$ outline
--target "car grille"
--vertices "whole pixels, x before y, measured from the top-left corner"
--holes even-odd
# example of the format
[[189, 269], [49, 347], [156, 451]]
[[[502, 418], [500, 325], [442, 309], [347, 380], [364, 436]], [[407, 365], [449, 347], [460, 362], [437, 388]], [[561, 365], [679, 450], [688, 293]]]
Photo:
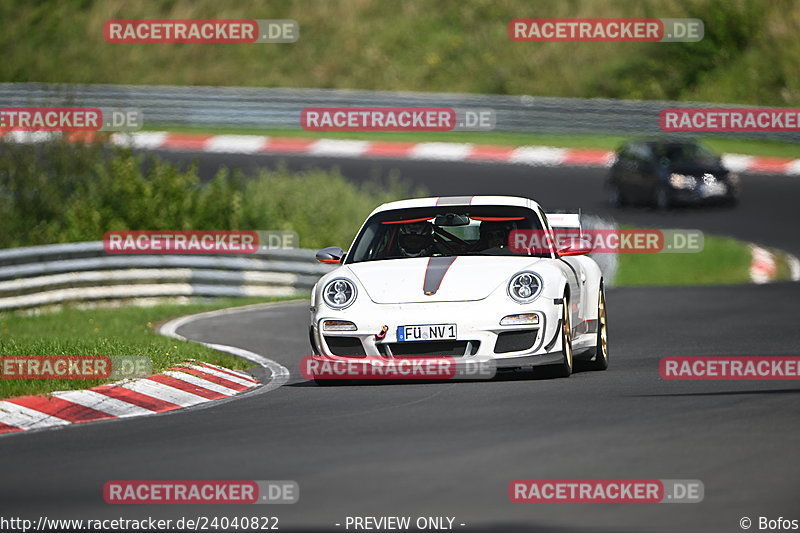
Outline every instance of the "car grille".
[[338, 336], [325, 336], [325, 341], [330, 351], [333, 355], [347, 357], [365, 357], [366, 354], [362, 344], [360, 338], [356, 337]]
[[[477, 352], [480, 342], [478, 341], [424, 341], [420, 342], [389, 343], [378, 346], [385, 355], [390, 355], [386, 350], [387, 346], [392, 355], [412, 357], [417, 356], [421, 357], [426, 356], [445, 356], [458, 357], [466, 355], [472, 355]], [[469, 344], [469, 353], [466, 352]]]
[[527, 350], [532, 348], [537, 338], [538, 330], [535, 329], [531, 330], [525, 330], [509, 331], [503, 332], [498, 335], [494, 350], [495, 353], [506, 353]]

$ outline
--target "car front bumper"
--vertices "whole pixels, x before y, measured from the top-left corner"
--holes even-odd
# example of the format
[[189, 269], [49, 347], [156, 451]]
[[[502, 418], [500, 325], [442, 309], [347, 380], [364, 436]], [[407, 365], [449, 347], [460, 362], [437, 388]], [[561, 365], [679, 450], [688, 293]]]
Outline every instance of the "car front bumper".
[[708, 191], [701, 186], [693, 189], [680, 189], [674, 188], [670, 190], [670, 195], [672, 203], [686, 205], [715, 204], [726, 203], [734, 201], [738, 198], [738, 189], [731, 185], [723, 182], [724, 190], [712, 192]]
[[[561, 303], [555, 300], [542, 297], [527, 305], [514, 304], [493, 308], [483, 301], [397, 304], [370, 304], [338, 311], [330, 309], [323, 305], [312, 309], [311, 340], [316, 352], [335, 359], [348, 359], [370, 357], [389, 359], [399, 356], [420, 355], [443, 355], [465, 360], [493, 360], [498, 368], [514, 368], [558, 363], [562, 360], [560, 331]], [[400, 341], [397, 336], [398, 326], [456, 324], [456, 338], [452, 340]], [[506, 315], [535, 313], [538, 317], [538, 324], [513, 325], [499, 325]], [[323, 325], [324, 320], [340, 320], [352, 322], [357, 328], [353, 331], [327, 331]]]

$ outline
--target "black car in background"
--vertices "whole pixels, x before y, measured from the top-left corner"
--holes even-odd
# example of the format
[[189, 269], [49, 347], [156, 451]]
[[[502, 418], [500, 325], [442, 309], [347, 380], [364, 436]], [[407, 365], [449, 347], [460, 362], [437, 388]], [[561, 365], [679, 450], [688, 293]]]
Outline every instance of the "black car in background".
[[661, 209], [668, 209], [676, 205], [705, 204], [718, 204], [735, 205], [738, 200], [739, 188], [739, 176], [725, 168], [719, 156], [699, 142], [692, 140], [653, 139], [628, 142], [618, 149], [615, 161], [610, 170], [606, 184], [606, 191], [609, 203], [618, 207], [626, 205], [651, 205]]

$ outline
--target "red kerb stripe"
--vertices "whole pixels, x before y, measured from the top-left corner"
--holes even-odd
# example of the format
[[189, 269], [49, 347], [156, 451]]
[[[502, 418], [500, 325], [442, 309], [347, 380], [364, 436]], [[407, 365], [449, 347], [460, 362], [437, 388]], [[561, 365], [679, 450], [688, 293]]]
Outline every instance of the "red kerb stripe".
[[226, 379], [218, 376], [200, 371], [196, 369], [184, 367], [176, 367], [171, 369], [171, 370], [183, 372], [194, 375], [211, 382], [237, 391], [242, 391], [251, 387], [249, 387]]
[[75, 423], [114, 418], [115, 417], [106, 413], [71, 402], [57, 397], [49, 396], [27, 396], [25, 397], [13, 398], [5, 400], [30, 409]]
[[223, 373], [230, 375], [234, 377], [251, 381], [255, 384], [259, 382], [247, 374], [239, 373], [220, 367], [204, 363], [201, 363], [200, 367], [201, 366]]
[[17, 427], [5, 424], [0, 422], [0, 434], [7, 433], [22, 431], [24, 431], [22, 429]]
[[156, 412], [162, 412], [169, 411], [181, 408], [181, 406], [176, 404], [158, 399], [123, 387], [111, 385], [106, 385], [90, 389], [95, 392], [125, 402]]
[[206, 388], [200, 387], [179, 379], [163, 375], [154, 375], [147, 378], [151, 381], [157, 382], [207, 399], [211, 400], [229, 397], [225, 395]]

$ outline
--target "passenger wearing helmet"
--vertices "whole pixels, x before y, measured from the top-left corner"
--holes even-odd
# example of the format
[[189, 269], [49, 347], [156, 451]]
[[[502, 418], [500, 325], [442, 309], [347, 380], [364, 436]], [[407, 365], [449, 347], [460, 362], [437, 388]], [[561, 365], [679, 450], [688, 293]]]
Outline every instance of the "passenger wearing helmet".
[[505, 255], [509, 253], [508, 243], [510, 231], [514, 228], [512, 223], [500, 221], [486, 221], [481, 223], [479, 228], [481, 247], [479, 251], [480, 253], [496, 255]]
[[431, 255], [434, 242], [433, 237], [433, 227], [429, 222], [421, 221], [402, 225], [399, 230], [398, 244], [401, 251], [405, 257], [427, 257]]

